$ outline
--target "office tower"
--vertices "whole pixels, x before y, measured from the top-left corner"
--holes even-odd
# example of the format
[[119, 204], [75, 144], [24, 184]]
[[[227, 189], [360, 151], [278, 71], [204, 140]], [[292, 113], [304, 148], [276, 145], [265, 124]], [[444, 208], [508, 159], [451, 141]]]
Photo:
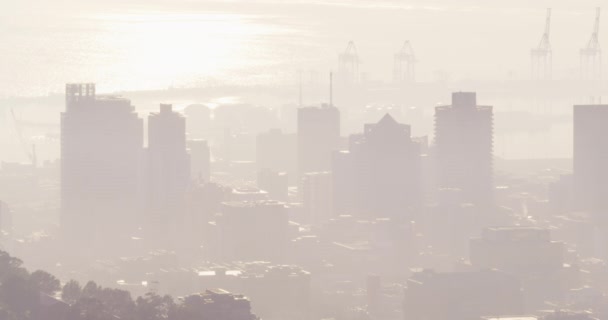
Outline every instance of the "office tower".
[[575, 194], [575, 200], [579, 208], [595, 212], [608, 210], [608, 168], [607, 164], [608, 158], [608, 140], [606, 139], [608, 118], [608, 105], [575, 105], [573, 113], [573, 128], [574, 132], [573, 151], [573, 179]]
[[523, 303], [521, 286], [516, 277], [494, 270], [486, 270], [475, 272], [438, 273], [431, 270], [426, 270], [414, 274], [407, 282], [407, 287], [404, 292], [404, 319], [450, 320], [462, 320], [479, 319], [483, 316], [492, 315], [510, 315], [523, 313]]
[[163, 236], [168, 236], [167, 232], [171, 230], [176, 231], [183, 221], [186, 191], [190, 180], [190, 159], [186, 149], [185, 118], [180, 114], [173, 111], [171, 104], [160, 104], [160, 112], [150, 114], [148, 121], [148, 139], [146, 185], [146, 205], [147, 209], [145, 214], [151, 237], [162, 240]]
[[268, 169], [262, 169], [258, 171], [257, 180], [257, 184], [258, 188], [267, 192], [270, 200], [288, 201], [288, 175], [284, 172], [278, 172]]
[[[420, 172], [420, 145], [412, 140], [410, 126], [398, 123], [387, 113], [378, 123], [365, 125], [363, 134], [350, 136], [350, 149], [348, 153], [341, 153], [334, 155], [335, 185], [335, 192], [338, 196], [337, 200], [347, 202], [339, 204], [335, 207], [339, 209], [350, 208], [351, 212], [337, 212], [340, 214], [353, 213], [359, 216], [369, 218], [388, 217], [398, 219], [403, 219], [409, 209], [421, 204], [422, 190]], [[352, 200], [356, 201], [354, 206], [350, 204]], [[345, 187], [349, 190], [338, 190]], [[338, 181], [344, 178], [348, 181]], [[350, 168], [350, 172], [344, 171]], [[350, 195], [344, 193], [350, 191]]]
[[139, 208], [140, 190], [140, 172], [143, 142], [143, 122], [137, 115], [129, 100], [117, 97], [95, 95], [95, 84], [67, 84], [66, 89], [66, 110], [61, 115], [61, 217], [62, 231], [71, 244], [85, 246], [95, 244], [109, 248], [111, 243], [125, 239], [131, 231], [136, 219], [136, 212]]
[[208, 142], [204, 140], [188, 140], [187, 145], [188, 151], [190, 155], [190, 178], [195, 181], [208, 182], [210, 181], [211, 162], [211, 157]]
[[491, 106], [479, 106], [476, 102], [476, 94], [472, 92], [457, 92], [452, 94], [452, 105], [446, 106], [439, 106], [435, 108], [435, 135], [436, 159], [438, 167], [438, 188], [443, 189], [459, 189], [461, 202], [466, 202], [478, 205], [490, 205], [493, 201], [493, 169], [492, 165], [493, 149], [493, 112]]
[[258, 260], [273, 261], [282, 261], [288, 241], [288, 214], [286, 205], [282, 202], [262, 200], [258, 201], [224, 202], [221, 208], [221, 216], [217, 218], [217, 224], [220, 237], [221, 250], [224, 260], [231, 261], [254, 261]]
[[290, 134], [284, 133], [279, 129], [272, 129], [268, 131], [258, 134], [256, 138], [256, 164], [258, 170], [268, 169], [277, 172], [285, 172], [290, 180], [291, 184], [296, 184], [297, 148], [297, 143], [296, 134]]
[[303, 194], [303, 203], [306, 222], [313, 225], [319, 225], [326, 222], [333, 217], [332, 176], [330, 172], [314, 172], [310, 173], [306, 173], [302, 178]]
[[329, 171], [331, 168], [331, 161], [332, 153], [339, 148], [340, 140], [340, 114], [338, 109], [331, 105], [324, 105], [320, 107], [306, 107], [298, 109], [298, 141], [297, 145], [298, 163], [298, 173], [299, 177], [308, 172], [314, 172]]

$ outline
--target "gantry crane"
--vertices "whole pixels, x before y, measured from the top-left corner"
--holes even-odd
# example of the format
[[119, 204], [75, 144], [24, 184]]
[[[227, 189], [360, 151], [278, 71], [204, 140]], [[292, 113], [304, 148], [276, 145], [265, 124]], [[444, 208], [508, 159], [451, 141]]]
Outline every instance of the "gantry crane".
[[586, 47], [580, 50], [581, 77], [584, 79], [593, 80], [600, 80], [602, 76], [601, 51], [599, 40], [600, 7], [596, 8], [596, 15], [592, 34], [587, 43]]
[[349, 41], [345, 51], [339, 55], [339, 72], [340, 76], [344, 82], [348, 84], [357, 83], [359, 80], [359, 58], [356, 47], [353, 41]]
[[409, 41], [405, 41], [403, 45], [399, 51], [394, 55], [394, 60], [393, 79], [396, 83], [409, 82], [415, 82], [415, 66], [416, 60], [414, 52], [412, 47]]
[[550, 41], [550, 33], [551, 13], [551, 9], [548, 7], [546, 15], [545, 29], [540, 41], [537, 47], [531, 50], [532, 75], [533, 79], [538, 79], [547, 80], [551, 79], [552, 75], [552, 51]]

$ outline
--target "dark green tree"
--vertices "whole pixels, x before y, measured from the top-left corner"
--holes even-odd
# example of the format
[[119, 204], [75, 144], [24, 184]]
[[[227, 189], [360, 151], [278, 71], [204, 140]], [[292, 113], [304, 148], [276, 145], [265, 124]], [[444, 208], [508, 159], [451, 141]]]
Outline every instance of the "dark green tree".
[[62, 290], [61, 296], [62, 300], [69, 304], [73, 304], [77, 302], [80, 298], [82, 294], [82, 289], [79, 283], [80, 282], [74, 281], [76, 280], [71, 280], [65, 284]]
[[135, 304], [129, 292], [124, 290], [116, 289], [104, 288], [102, 289], [100, 288], [96, 297], [98, 299], [103, 303], [107, 311], [113, 315], [118, 317], [121, 319], [131, 319], [134, 317], [135, 309]]
[[39, 292], [28, 283], [28, 278], [20, 274], [13, 274], [5, 277], [0, 285], [0, 299], [8, 310], [19, 316], [19, 319], [28, 319], [32, 309], [39, 303]]
[[93, 297], [83, 296], [74, 304], [70, 306], [66, 320], [116, 320], [116, 317], [109, 312], [102, 302], [98, 299]]
[[166, 295], [162, 297], [153, 293], [148, 293], [144, 296], [140, 297], [136, 300], [135, 319], [138, 320], [159, 320], [170, 319], [170, 315], [175, 312], [176, 305], [172, 297]]
[[39, 291], [46, 294], [51, 295], [60, 290], [61, 286], [60, 285], [60, 281], [52, 275], [46, 272], [41, 270], [37, 270], [30, 275], [29, 279], [30, 285]]
[[88, 281], [82, 289], [82, 296], [85, 297], [96, 297], [98, 296], [101, 289], [94, 281]]

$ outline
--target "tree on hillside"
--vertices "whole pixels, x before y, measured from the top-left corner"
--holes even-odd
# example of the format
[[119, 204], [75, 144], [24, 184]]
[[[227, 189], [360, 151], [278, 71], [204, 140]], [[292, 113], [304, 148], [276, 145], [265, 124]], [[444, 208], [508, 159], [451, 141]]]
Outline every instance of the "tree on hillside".
[[60, 290], [61, 286], [60, 285], [60, 281], [52, 275], [47, 272], [41, 270], [37, 270], [30, 275], [29, 280], [30, 284], [35, 288], [36, 288], [41, 292], [49, 295], [53, 295]]

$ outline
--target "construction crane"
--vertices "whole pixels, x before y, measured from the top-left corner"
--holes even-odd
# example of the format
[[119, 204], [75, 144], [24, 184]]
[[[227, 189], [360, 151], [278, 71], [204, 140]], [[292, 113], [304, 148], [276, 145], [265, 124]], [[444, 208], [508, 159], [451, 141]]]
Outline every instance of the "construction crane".
[[17, 137], [23, 149], [24, 153], [28, 158], [31, 164], [35, 167], [37, 166], [36, 151], [35, 145], [32, 145], [30, 150], [23, 136], [22, 128], [16, 116], [13, 108], [10, 109], [11, 114], [14, 124]]
[[599, 40], [600, 7], [596, 8], [596, 13], [593, 31], [591, 37], [587, 43], [586, 47], [580, 50], [581, 78], [589, 80], [600, 80], [602, 76], [601, 51]]
[[547, 80], [551, 79], [552, 75], [552, 51], [550, 41], [550, 31], [551, 13], [551, 9], [548, 7], [546, 17], [545, 30], [537, 47], [531, 50], [532, 76], [533, 79]]
[[345, 51], [339, 55], [339, 72], [340, 76], [345, 84], [351, 84], [359, 82], [359, 58], [356, 47], [353, 41], [349, 41]]
[[405, 41], [402, 47], [394, 56], [393, 79], [395, 83], [411, 82], [415, 82], [415, 66], [416, 60], [414, 52], [412, 47], [409, 41]]

